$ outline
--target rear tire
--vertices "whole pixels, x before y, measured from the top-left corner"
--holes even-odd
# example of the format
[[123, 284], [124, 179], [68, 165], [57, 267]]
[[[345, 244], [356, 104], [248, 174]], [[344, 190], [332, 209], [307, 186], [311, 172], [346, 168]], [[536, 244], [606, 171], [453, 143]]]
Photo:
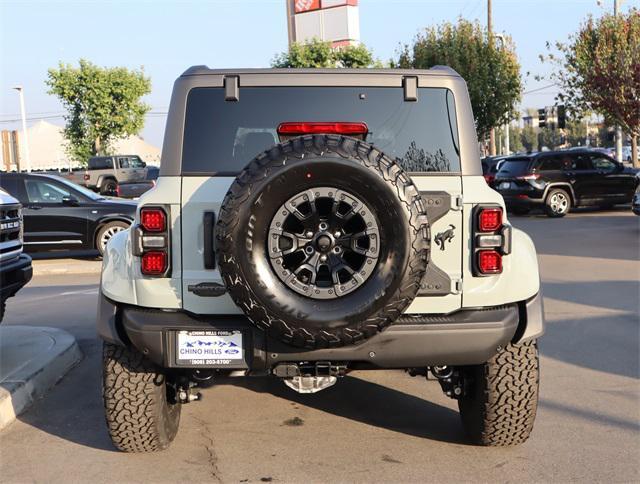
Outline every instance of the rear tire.
[[557, 189], [551, 189], [548, 194], [545, 201], [545, 211], [548, 217], [557, 218], [564, 217], [570, 210], [572, 205], [570, 196], [565, 190], [556, 188]]
[[167, 448], [176, 436], [180, 422], [181, 405], [174, 402], [164, 374], [140, 353], [135, 350], [104, 342], [103, 347], [103, 396], [107, 426], [114, 446], [123, 452], [151, 452]]
[[539, 358], [536, 340], [515, 345], [511, 344], [485, 364], [465, 368], [464, 373], [465, 379], [469, 379], [471, 383], [468, 394], [458, 401], [460, 413], [464, 428], [474, 443], [487, 446], [506, 446], [520, 444], [527, 440], [533, 428], [537, 408], [539, 384]]
[[104, 182], [100, 189], [100, 194], [103, 195], [111, 196], [115, 196], [117, 192], [117, 183], [114, 179], [109, 179]]
[[121, 231], [129, 228], [129, 224], [126, 223], [126, 222], [118, 221], [107, 222], [103, 227], [101, 227], [96, 236], [96, 248], [99, 252], [102, 257], [106, 249], [106, 245], [112, 236]]

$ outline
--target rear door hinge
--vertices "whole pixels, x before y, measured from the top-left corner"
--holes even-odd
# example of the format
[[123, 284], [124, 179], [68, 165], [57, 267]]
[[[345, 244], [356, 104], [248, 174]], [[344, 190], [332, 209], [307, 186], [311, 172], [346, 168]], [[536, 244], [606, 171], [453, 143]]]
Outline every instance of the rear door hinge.
[[458, 294], [462, 293], [463, 286], [463, 282], [462, 279], [452, 279], [451, 282], [451, 294]]
[[461, 194], [456, 194], [458, 195], [452, 195], [451, 198], [451, 210], [460, 211], [463, 207], [463, 198]]

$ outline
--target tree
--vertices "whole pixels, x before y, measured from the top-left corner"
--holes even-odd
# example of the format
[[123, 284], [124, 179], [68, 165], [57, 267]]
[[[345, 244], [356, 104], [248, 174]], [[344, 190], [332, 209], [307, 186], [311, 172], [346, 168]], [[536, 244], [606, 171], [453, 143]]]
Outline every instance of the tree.
[[417, 35], [411, 46], [407, 45], [401, 48], [398, 58], [391, 63], [393, 67], [426, 69], [438, 65], [448, 65], [457, 71], [466, 81], [474, 113], [477, 131], [481, 139], [485, 138], [492, 128], [498, 127], [517, 116], [516, 107], [521, 97], [522, 87], [519, 64], [516, 56], [514, 42], [508, 37], [504, 37], [502, 42], [498, 42], [478, 23], [459, 19], [457, 24], [445, 23], [435, 27], [429, 27]]
[[581, 26], [577, 33], [569, 37], [568, 43], [556, 43], [557, 55], [551, 53], [541, 59], [550, 61], [558, 67], [551, 77], [560, 85], [561, 91], [556, 100], [565, 104], [574, 117], [579, 117], [587, 111], [591, 110], [603, 115], [607, 124], [620, 126], [632, 139], [633, 160], [637, 160], [637, 138], [640, 132], [640, 11], [632, 9], [625, 15], [606, 15], [596, 20], [591, 16]]
[[280, 54], [276, 55], [272, 62], [272, 67], [279, 68], [363, 68], [380, 66], [379, 62], [375, 60], [371, 51], [367, 49], [365, 45], [361, 44], [353, 46], [349, 45], [341, 47], [333, 48], [330, 42], [326, 42], [316, 39], [314, 39], [306, 43], [296, 43], [292, 44], [289, 50]]
[[151, 92], [151, 83], [141, 70], [129, 70], [123, 67], [103, 68], [81, 58], [78, 67], [60, 63], [58, 69], [49, 69], [46, 83], [49, 88], [49, 93], [57, 96], [67, 111], [64, 135], [68, 143], [68, 152], [71, 157], [83, 164], [93, 155], [108, 153], [112, 142], [119, 138], [136, 134], [144, 127], [144, 117], [151, 107], [141, 101], [141, 97]]
[[520, 135], [520, 139], [522, 144], [524, 148], [527, 152], [531, 152], [537, 149], [538, 143], [538, 136], [535, 130], [532, 126], [525, 126], [522, 130]]
[[562, 136], [559, 130], [553, 128], [549, 126], [544, 126], [546, 127], [540, 129], [538, 138], [539, 142], [539, 149], [542, 149], [544, 147], [548, 148], [552, 150], [558, 147], [563, 143]]
[[568, 143], [572, 146], [581, 146], [586, 145], [587, 129], [586, 124], [581, 120], [572, 119], [567, 121], [565, 131], [566, 139]]

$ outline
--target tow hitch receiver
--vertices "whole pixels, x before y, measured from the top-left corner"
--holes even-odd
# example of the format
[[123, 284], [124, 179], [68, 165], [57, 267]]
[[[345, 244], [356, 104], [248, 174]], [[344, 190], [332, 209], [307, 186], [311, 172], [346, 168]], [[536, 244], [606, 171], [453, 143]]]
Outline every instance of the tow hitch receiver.
[[343, 377], [346, 373], [347, 367], [343, 364], [333, 364], [330, 362], [320, 362], [286, 363], [279, 363], [273, 370], [274, 375], [283, 379], [286, 385], [299, 393], [314, 393], [327, 388], [335, 384], [338, 377]]

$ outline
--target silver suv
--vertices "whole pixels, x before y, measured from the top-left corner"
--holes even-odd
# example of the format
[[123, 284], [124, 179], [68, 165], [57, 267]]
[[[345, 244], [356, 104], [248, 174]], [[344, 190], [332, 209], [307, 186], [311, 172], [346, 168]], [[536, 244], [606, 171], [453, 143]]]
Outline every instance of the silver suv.
[[278, 377], [295, 392], [313, 393], [332, 385], [351, 370], [405, 369], [412, 375], [434, 375], [445, 393], [458, 401], [462, 421], [472, 441], [484, 445], [510, 445], [525, 441], [533, 428], [538, 396], [538, 353], [536, 340], [543, 332], [543, 314], [535, 247], [527, 235], [509, 225], [502, 197], [488, 186], [483, 179], [472, 112], [464, 79], [447, 67], [417, 70], [217, 70], [193, 66], [176, 81], [171, 102], [157, 186], [141, 198], [134, 227], [111, 238], [104, 257], [97, 330], [104, 340], [103, 383], [107, 421], [114, 445], [124, 451], [150, 451], [166, 448], [177, 434], [181, 405], [199, 399], [198, 387], [215, 381], [217, 375]]

